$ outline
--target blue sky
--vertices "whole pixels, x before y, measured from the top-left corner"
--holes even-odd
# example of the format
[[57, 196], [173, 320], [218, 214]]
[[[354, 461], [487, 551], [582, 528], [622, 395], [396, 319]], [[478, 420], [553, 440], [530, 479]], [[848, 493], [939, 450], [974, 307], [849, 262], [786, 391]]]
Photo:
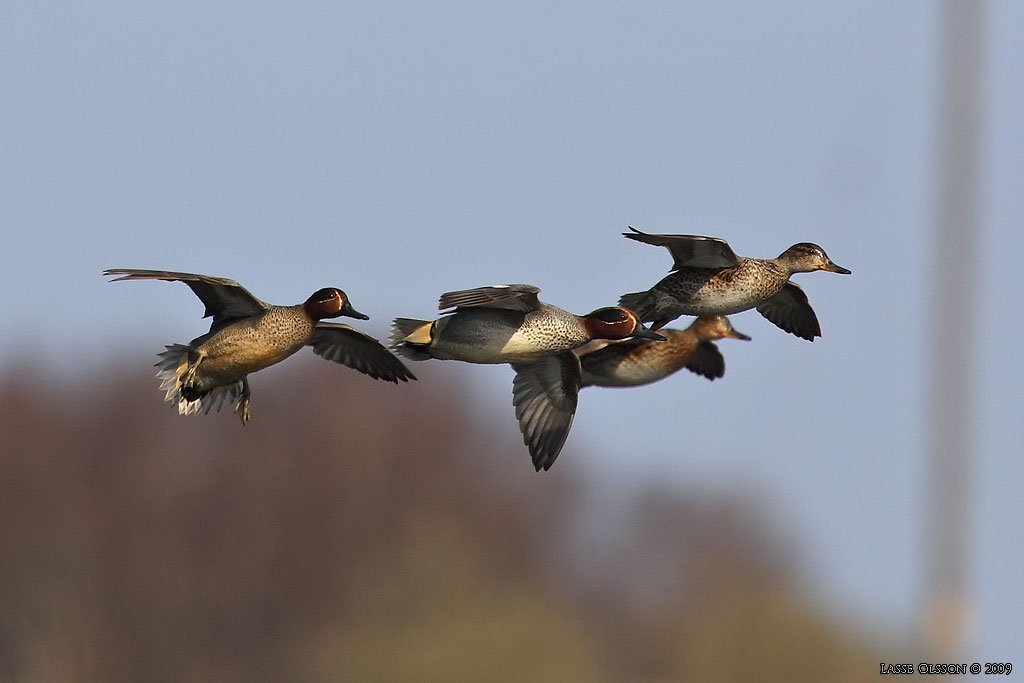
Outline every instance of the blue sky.
[[[106, 284], [99, 272], [106, 267], [168, 268], [232, 277], [271, 303], [295, 303], [322, 286], [339, 285], [372, 320], [362, 327], [384, 338], [392, 316], [428, 317], [443, 290], [521, 281], [541, 286], [543, 299], [580, 313], [657, 282], [670, 266], [668, 252], [622, 239], [624, 228], [722, 236], [742, 255], [770, 257], [797, 241], [818, 242], [852, 277], [818, 273], [796, 276], [819, 316], [824, 336], [812, 345], [785, 334], [751, 311], [732, 319], [754, 342], [722, 341], [728, 374], [714, 384], [683, 375], [638, 391], [586, 390], [562, 459], [588, 459], [594, 477], [626, 486], [655, 480], [751, 494], [801, 542], [804, 577], [827, 605], [873, 629], [911, 629], [921, 602], [933, 262], [939, 15], [933, 3], [434, 3], [12, 3], [0, 10], [0, 215], [4, 224], [0, 285], [8, 297], [0, 317], [0, 373], [28, 363], [59, 376], [110, 366], [148, 366], [162, 343], [185, 341], [204, 331], [201, 306], [184, 287], [158, 283]], [[1015, 661], [1024, 653], [1021, 526], [1024, 470], [1021, 466], [1021, 305], [1006, 282], [1024, 249], [1024, 174], [1023, 5], [1006, 0], [988, 4], [982, 197], [975, 346], [961, 361], [972, 369], [974, 406], [970, 581], [977, 626], [967, 658]], [[495, 435], [518, 440], [510, 402], [510, 369], [434, 363], [415, 369], [424, 382], [455, 375], [472, 382], [494, 414]], [[948, 277], [964, 277], [964, 264], [942, 264]]]

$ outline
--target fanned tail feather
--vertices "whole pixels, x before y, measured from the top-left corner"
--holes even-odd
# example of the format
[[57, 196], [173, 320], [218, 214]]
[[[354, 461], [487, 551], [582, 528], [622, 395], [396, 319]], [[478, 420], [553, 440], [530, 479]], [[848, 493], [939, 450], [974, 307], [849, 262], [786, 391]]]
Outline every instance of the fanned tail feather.
[[166, 350], [157, 355], [161, 360], [155, 365], [159, 369], [156, 375], [161, 382], [159, 389], [165, 392], [165, 401], [178, 403], [178, 414], [185, 415], [197, 414], [200, 406], [200, 400], [190, 401], [180, 396], [181, 378], [189, 370], [188, 355], [188, 347], [181, 344], [166, 345]]
[[179, 415], [196, 415], [200, 413], [207, 414], [212, 410], [219, 411], [225, 402], [234, 403], [237, 411], [237, 403], [243, 391], [243, 383], [240, 381], [234, 384], [215, 388], [197, 398], [189, 399], [182, 395], [181, 386], [190, 382], [198, 366], [189, 363], [189, 347], [181, 344], [166, 345], [166, 350], [157, 355], [161, 360], [155, 365], [159, 369], [156, 375], [161, 381], [159, 389], [165, 392], [165, 401], [176, 403]]
[[207, 414], [212, 410], [219, 411], [225, 403], [231, 404], [236, 412], [239, 410], [238, 402], [243, 392], [243, 383], [240, 381], [234, 384], [215, 388], [194, 402], [201, 404], [203, 414]]
[[390, 340], [390, 347], [399, 355], [411, 360], [421, 361], [433, 358], [426, 349], [432, 340], [431, 335], [432, 321], [406, 318], [395, 318], [393, 324]]

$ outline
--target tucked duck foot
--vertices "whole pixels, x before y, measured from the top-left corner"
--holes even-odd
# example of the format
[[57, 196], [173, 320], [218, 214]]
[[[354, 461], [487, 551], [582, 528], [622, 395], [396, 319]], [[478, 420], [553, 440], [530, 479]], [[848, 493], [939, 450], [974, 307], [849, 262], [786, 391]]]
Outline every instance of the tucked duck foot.
[[251, 395], [247, 379], [242, 379], [242, 391], [238, 399], [235, 404], [234, 411], [239, 414], [244, 426], [250, 418], [250, 397]]
[[247, 396], [241, 398], [236, 402], [234, 410], [239, 415], [243, 425], [247, 423], [250, 418], [250, 401]]
[[204, 396], [208, 392], [193, 383], [184, 383], [179, 386], [180, 396], [188, 402], [200, 401]]

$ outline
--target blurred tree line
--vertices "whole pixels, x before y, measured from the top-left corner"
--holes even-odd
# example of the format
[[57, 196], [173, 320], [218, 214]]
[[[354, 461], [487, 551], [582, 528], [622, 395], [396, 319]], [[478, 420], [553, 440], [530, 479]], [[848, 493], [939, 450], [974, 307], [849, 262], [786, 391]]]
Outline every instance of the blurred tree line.
[[[816, 608], [798, 581], [797, 555], [756, 506], [735, 495], [665, 488], [633, 490], [611, 510], [587, 473], [587, 434], [576, 432], [552, 472], [536, 474], [515, 430], [511, 406], [501, 416], [485, 416], [451, 368], [416, 367], [424, 381], [398, 387], [371, 381], [310, 356], [255, 377], [252, 423], [245, 427], [230, 413], [184, 418], [162, 401], [150, 372], [119, 374], [108, 367], [78, 378], [53, 378], [29, 369], [3, 369], [0, 385], [0, 681], [256, 682], [260, 681], [858, 681], [874, 675], [879, 649], [853, 627]], [[497, 418], [509, 423], [499, 439], [488, 433]]]

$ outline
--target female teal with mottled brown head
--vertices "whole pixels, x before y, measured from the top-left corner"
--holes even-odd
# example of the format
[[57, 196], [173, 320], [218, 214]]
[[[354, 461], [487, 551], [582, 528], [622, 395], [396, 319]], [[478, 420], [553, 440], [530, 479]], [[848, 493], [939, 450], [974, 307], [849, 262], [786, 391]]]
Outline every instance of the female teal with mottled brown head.
[[632, 233], [622, 233], [625, 237], [648, 244], [668, 248], [673, 258], [672, 272], [648, 290], [622, 295], [619, 303], [636, 311], [644, 321], [652, 321], [652, 329], [659, 329], [680, 315], [711, 316], [728, 315], [755, 308], [768, 320], [785, 331], [810, 341], [821, 335], [820, 324], [802, 289], [788, 279], [794, 274], [819, 270], [849, 275], [851, 271], [832, 262], [820, 246], [806, 242], [795, 244], [774, 259], [757, 259], [737, 256], [726, 241], [718, 238], [692, 235], [656, 235], [644, 233], [631, 227]]
[[663, 343], [644, 339], [633, 339], [617, 343], [593, 342], [575, 350], [580, 357], [583, 374], [582, 386], [635, 387], [659, 381], [685, 368], [710, 380], [724, 376], [725, 370], [724, 358], [714, 342], [726, 338], [750, 340], [749, 336], [737, 331], [726, 316], [698, 317], [686, 330], [662, 328], [659, 332], [667, 338]]

